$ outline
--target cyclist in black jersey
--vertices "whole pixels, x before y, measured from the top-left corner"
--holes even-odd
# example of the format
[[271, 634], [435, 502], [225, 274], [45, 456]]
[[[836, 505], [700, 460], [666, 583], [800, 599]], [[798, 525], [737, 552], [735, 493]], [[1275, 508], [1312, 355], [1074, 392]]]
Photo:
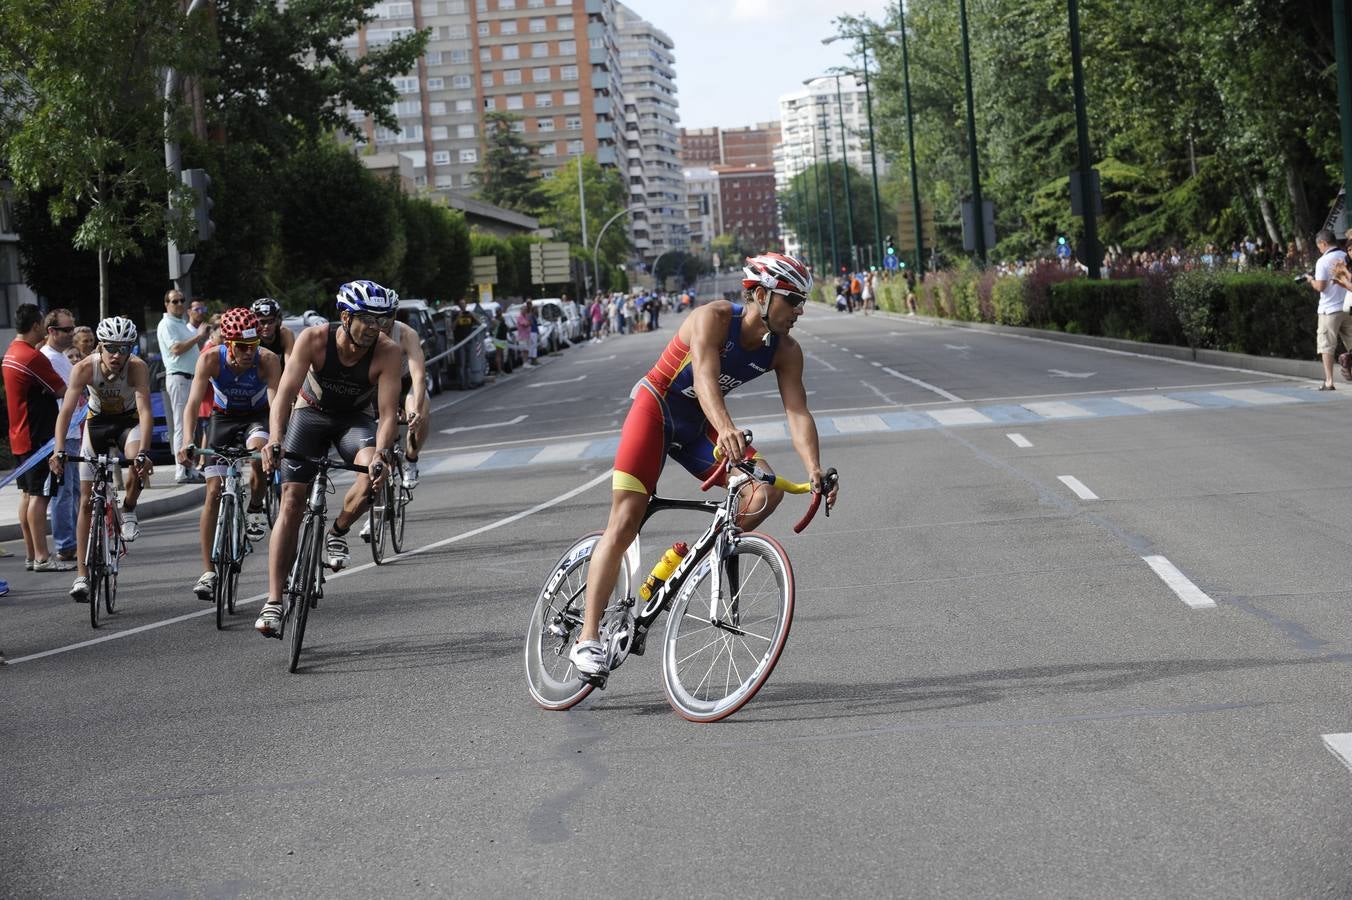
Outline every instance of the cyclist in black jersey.
[[294, 347], [296, 336], [282, 323], [282, 309], [278, 301], [264, 296], [253, 303], [251, 309], [258, 321], [261, 348], [273, 352], [284, 363]]
[[[279, 458], [282, 450], [310, 457], [323, 456], [334, 446], [347, 463], [368, 466], [368, 474], [359, 476], [350, 489], [326, 539], [327, 563], [336, 570], [344, 567], [350, 555], [346, 535], [353, 522], [364, 512], [371, 487], [379, 485], [384, 473], [376, 465], [386, 465], [396, 436], [402, 355], [397, 344], [382, 333], [397, 309], [398, 295], [371, 281], [355, 281], [342, 285], [337, 295], [340, 322], [304, 329], [287, 361], [271, 410], [270, 430], [273, 442], [263, 461], [268, 472], [280, 466], [283, 482], [281, 503], [269, 545], [269, 597], [254, 627], [263, 635], [280, 637], [283, 588], [296, 551], [296, 540], [308, 484], [315, 476], [315, 465]], [[374, 395], [379, 422], [371, 417], [369, 406]]]

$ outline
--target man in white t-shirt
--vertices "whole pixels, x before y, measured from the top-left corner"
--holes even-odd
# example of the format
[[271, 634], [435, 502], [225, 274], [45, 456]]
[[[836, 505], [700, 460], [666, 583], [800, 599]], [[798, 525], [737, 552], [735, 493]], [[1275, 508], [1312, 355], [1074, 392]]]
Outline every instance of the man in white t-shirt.
[[1319, 293], [1317, 339], [1317, 352], [1323, 361], [1324, 381], [1319, 390], [1334, 390], [1333, 373], [1334, 360], [1340, 337], [1345, 346], [1352, 350], [1352, 316], [1343, 308], [1349, 293], [1332, 278], [1332, 267], [1339, 262], [1346, 262], [1348, 258], [1337, 242], [1336, 236], [1331, 229], [1323, 229], [1314, 237], [1321, 255], [1315, 265], [1314, 274], [1305, 276], [1307, 283]]
[[[75, 560], [77, 543], [76, 532], [78, 509], [79, 478], [67, 478], [52, 496], [48, 511], [56, 552], [60, 561], [70, 562]], [[75, 321], [70, 309], [54, 309], [45, 315], [46, 340], [38, 349], [47, 358], [58, 375], [68, 384], [73, 365], [67, 355], [74, 342]], [[68, 431], [67, 443], [74, 442], [78, 444], [81, 434], [82, 424], [73, 419]]]

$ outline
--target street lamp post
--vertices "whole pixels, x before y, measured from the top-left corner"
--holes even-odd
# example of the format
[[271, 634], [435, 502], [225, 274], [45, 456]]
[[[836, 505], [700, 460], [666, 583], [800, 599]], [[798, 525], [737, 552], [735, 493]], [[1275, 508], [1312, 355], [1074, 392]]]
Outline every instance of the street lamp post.
[[881, 220], [879, 187], [876, 162], [876, 151], [871, 103], [871, 92], [869, 78], [867, 53], [869, 32], [859, 31], [829, 37], [822, 40], [822, 44], [829, 44], [841, 37], [859, 38], [866, 109], [870, 159], [875, 237], [879, 261], [885, 258]]
[[816, 150], [816, 137], [815, 130], [811, 131], [813, 144], [812, 151], [813, 159], [812, 174], [814, 197], [814, 217], [816, 221], [817, 235], [816, 247], [819, 258], [824, 261], [826, 254], [826, 246], [823, 238], [821, 210], [821, 200]]
[[915, 269], [918, 278], [923, 278], [925, 271], [922, 216], [917, 173], [914, 132], [914, 121], [909, 74], [908, 48], [906, 34], [904, 0], [898, 0], [898, 18], [900, 31], [887, 35], [899, 37], [902, 51], [903, 75], [903, 92], [906, 112], [907, 134], [916, 252]]
[[[824, 141], [824, 149], [827, 170], [826, 177], [827, 183], [828, 219], [830, 227], [832, 264], [833, 271], [840, 268], [840, 257], [838, 251], [836, 221], [834, 217], [834, 193], [833, 176], [830, 157], [830, 131], [825, 126], [825, 113], [823, 109], [818, 116], [818, 126], [825, 130]], [[814, 131], [814, 155], [816, 148]]]
[[973, 208], [972, 217], [974, 250], [979, 261], [983, 266], [987, 261], [987, 250], [985, 236], [984, 202], [981, 188], [974, 109], [966, 0], [959, 0], [962, 54], [965, 84], [967, 125], [970, 159], [971, 187]]
[[[850, 172], [847, 152], [848, 148], [843, 113], [843, 104], [841, 95], [839, 74], [832, 74], [835, 81], [844, 171], [847, 229], [848, 255], [852, 272], [860, 270], [856, 251], [851, 187], [849, 181]], [[802, 83], [809, 87], [822, 76], [807, 79]], [[828, 168], [830, 166], [828, 148]]]
[[623, 215], [632, 214], [633, 210], [626, 208], [617, 213], [608, 220], [602, 227], [596, 238], [593, 249], [593, 262], [596, 291], [600, 292], [599, 269], [599, 245], [608, 227]]

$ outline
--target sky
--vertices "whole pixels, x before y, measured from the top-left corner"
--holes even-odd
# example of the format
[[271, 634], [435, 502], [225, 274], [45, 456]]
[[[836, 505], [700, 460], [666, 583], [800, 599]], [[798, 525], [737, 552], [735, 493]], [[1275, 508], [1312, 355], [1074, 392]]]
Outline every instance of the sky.
[[779, 119], [778, 97], [800, 89], [804, 80], [824, 73], [830, 66], [846, 64], [844, 40], [824, 47], [820, 40], [836, 33], [832, 21], [840, 14], [867, 15], [879, 22], [895, 0], [686, 0], [674, 3], [669, 0], [623, 0], [630, 9], [668, 34], [674, 42], [677, 96], [681, 126], [686, 128], [742, 126]]

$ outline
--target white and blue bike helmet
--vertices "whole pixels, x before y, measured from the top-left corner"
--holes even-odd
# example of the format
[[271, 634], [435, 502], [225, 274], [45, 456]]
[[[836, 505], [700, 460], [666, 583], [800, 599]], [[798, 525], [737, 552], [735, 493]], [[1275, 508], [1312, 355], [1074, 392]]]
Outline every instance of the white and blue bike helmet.
[[397, 293], [369, 280], [358, 280], [343, 284], [339, 289], [336, 298], [338, 309], [356, 313], [368, 313], [379, 316], [391, 316], [397, 311], [399, 300]]

